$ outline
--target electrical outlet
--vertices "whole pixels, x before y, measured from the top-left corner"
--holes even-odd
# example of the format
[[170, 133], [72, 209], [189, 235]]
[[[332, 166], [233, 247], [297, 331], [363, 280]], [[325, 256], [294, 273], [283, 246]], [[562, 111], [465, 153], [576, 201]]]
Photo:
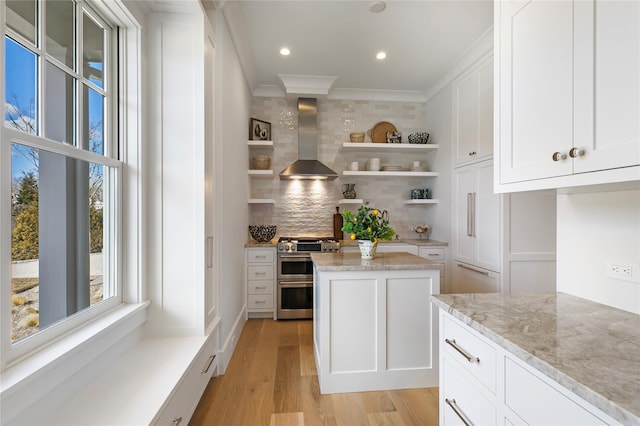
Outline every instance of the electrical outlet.
[[607, 262], [607, 277], [609, 278], [627, 281], [640, 282], [640, 269], [639, 265], [635, 264], [632, 265], [633, 262]]

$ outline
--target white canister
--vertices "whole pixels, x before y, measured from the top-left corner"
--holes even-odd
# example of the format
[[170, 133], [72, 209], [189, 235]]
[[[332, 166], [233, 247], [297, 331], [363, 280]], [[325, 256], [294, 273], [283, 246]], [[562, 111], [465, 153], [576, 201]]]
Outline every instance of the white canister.
[[354, 161], [350, 163], [349, 170], [352, 171], [358, 171], [359, 169], [359, 163], [358, 161]]
[[413, 161], [413, 165], [412, 167], [413, 169], [417, 169], [420, 168], [420, 161]]

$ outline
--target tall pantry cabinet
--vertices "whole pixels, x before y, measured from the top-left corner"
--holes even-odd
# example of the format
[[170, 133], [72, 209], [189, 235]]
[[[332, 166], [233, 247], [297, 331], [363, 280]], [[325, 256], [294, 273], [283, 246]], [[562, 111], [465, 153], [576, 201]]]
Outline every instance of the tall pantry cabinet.
[[555, 192], [535, 192], [522, 194], [502, 195], [494, 193], [493, 128], [493, 56], [490, 52], [478, 61], [452, 83], [453, 192], [452, 255], [452, 278], [448, 293], [550, 291], [555, 291]]

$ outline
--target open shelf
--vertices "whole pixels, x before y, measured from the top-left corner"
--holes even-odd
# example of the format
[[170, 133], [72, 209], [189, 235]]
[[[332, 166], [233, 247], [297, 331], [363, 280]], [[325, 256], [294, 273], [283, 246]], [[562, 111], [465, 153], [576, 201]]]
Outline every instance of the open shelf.
[[422, 205], [435, 204], [439, 203], [439, 200], [435, 199], [411, 199], [403, 201], [403, 204], [410, 205]]
[[251, 148], [259, 148], [261, 149], [273, 151], [273, 145], [274, 147], [273, 141], [261, 141], [263, 140], [258, 141], [248, 140], [248, 146]]
[[403, 171], [352, 171], [346, 170], [342, 172], [342, 176], [365, 176], [388, 177], [435, 177], [439, 176], [439, 172], [425, 172]]
[[258, 178], [272, 178], [274, 173], [273, 170], [259, 170], [249, 169], [247, 174], [251, 177]]
[[391, 143], [365, 143], [343, 142], [342, 149], [344, 151], [355, 151], [378, 152], [385, 152], [392, 153], [390, 152], [405, 153], [423, 153], [440, 148], [438, 144], [417, 144], [401, 143], [397, 144]]
[[248, 201], [249, 204], [275, 204], [275, 200], [273, 199], [266, 199], [250, 198]]

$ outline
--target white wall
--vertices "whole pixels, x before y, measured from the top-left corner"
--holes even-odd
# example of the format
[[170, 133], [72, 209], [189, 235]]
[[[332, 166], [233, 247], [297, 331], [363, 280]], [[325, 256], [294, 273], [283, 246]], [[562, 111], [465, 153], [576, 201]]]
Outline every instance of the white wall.
[[248, 153], [247, 142], [248, 122], [250, 114], [251, 95], [225, 22], [219, 13], [216, 30], [217, 45], [216, 49], [218, 102], [216, 106], [217, 114], [218, 142], [216, 173], [217, 179], [216, 186], [218, 206], [215, 210], [219, 216], [217, 234], [218, 261], [219, 307], [221, 315], [221, 330], [222, 348], [229, 356], [244, 322], [245, 297], [244, 288], [244, 245], [246, 241], [248, 219], [247, 188], [247, 163]]
[[640, 283], [607, 278], [606, 265], [608, 261], [630, 265], [637, 269], [640, 265], [640, 191], [636, 190], [574, 194], [557, 194], [557, 251], [558, 255], [557, 272], [557, 291], [571, 294], [632, 312], [640, 314]]

